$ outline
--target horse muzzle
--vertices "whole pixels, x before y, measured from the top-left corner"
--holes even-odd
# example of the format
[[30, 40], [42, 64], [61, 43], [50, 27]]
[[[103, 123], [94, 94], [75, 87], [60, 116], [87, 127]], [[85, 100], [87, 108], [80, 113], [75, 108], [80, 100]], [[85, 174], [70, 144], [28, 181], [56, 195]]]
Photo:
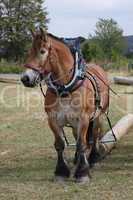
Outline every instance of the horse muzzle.
[[24, 85], [26, 87], [32, 87], [30, 88], [37, 86], [42, 80], [41, 74], [38, 72], [31, 69], [29, 69], [21, 75], [21, 81]]

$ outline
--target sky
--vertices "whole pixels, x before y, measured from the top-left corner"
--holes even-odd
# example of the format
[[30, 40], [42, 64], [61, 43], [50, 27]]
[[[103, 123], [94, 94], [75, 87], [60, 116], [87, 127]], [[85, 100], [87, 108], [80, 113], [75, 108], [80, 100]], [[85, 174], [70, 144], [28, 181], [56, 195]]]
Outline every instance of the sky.
[[45, 6], [46, 6], [49, 13], [50, 22], [48, 26], [50, 32], [58, 36], [65, 37], [74, 37], [79, 36], [79, 35], [87, 38], [89, 34], [94, 34], [95, 26], [95, 25], [99, 18], [105, 18], [103, 19], [113, 18], [114, 20], [118, 22], [119, 26], [124, 30], [124, 35], [133, 35], [133, 0], [45, 0]]

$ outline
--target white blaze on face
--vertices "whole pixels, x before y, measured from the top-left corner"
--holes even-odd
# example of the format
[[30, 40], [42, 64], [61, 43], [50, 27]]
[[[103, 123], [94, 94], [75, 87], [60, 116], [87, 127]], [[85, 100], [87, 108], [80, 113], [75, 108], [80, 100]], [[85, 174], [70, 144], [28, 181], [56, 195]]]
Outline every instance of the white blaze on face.
[[48, 54], [48, 50], [44, 48], [41, 48], [40, 53], [39, 51], [38, 57], [41, 63], [43, 63], [47, 60]]

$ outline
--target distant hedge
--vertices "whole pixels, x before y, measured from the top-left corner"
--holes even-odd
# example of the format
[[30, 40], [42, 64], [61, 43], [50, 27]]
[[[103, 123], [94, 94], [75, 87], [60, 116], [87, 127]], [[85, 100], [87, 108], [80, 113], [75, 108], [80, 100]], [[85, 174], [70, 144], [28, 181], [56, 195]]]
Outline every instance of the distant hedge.
[[23, 67], [22, 69], [21, 65], [17, 64], [19, 63], [14, 63], [10, 62], [10, 63], [4, 60], [3, 59], [0, 63], [0, 73], [21, 73], [23, 71]]

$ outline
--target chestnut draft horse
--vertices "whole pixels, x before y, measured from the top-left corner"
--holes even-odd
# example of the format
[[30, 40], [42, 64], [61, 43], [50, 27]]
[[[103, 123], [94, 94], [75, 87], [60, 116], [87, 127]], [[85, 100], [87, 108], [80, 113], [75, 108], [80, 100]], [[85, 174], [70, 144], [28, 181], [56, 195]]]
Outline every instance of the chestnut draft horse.
[[[98, 66], [93, 64], [87, 65], [85, 70], [81, 79], [74, 79], [77, 76], [75, 68], [77, 63], [69, 47], [60, 39], [47, 32], [40, 28], [40, 30], [33, 33], [32, 31], [33, 39], [32, 48], [30, 49], [25, 67], [28, 68], [22, 75], [21, 80], [26, 87], [33, 87], [35, 86], [45, 79], [47, 87], [45, 102], [45, 110], [47, 113], [49, 125], [55, 137], [55, 148], [57, 152], [58, 158], [55, 173], [55, 175], [58, 180], [62, 180], [70, 176], [70, 171], [67, 163], [64, 158], [63, 154], [65, 146], [64, 133], [63, 128], [68, 124], [72, 127], [72, 131], [76, 141], [76, 150], [74, 162], [76, 166], [75, 170], [74, 177], [77, 182], [85, 182], [89, 180], [89, 167], [95, 162], [98, 155], [97, 147], [100, 136], [99, 125], [99, 118], [101, 114], [105, 112], [108, 107], [109, 102], [109, 90], [107, 77], [103, 69]], [[100, 103], [97, 108], [97, 102]], [[97, 98], [97, 92], [98, 94], [99, 100]], [[66, 84], [68, 87], [65, 88]]]

